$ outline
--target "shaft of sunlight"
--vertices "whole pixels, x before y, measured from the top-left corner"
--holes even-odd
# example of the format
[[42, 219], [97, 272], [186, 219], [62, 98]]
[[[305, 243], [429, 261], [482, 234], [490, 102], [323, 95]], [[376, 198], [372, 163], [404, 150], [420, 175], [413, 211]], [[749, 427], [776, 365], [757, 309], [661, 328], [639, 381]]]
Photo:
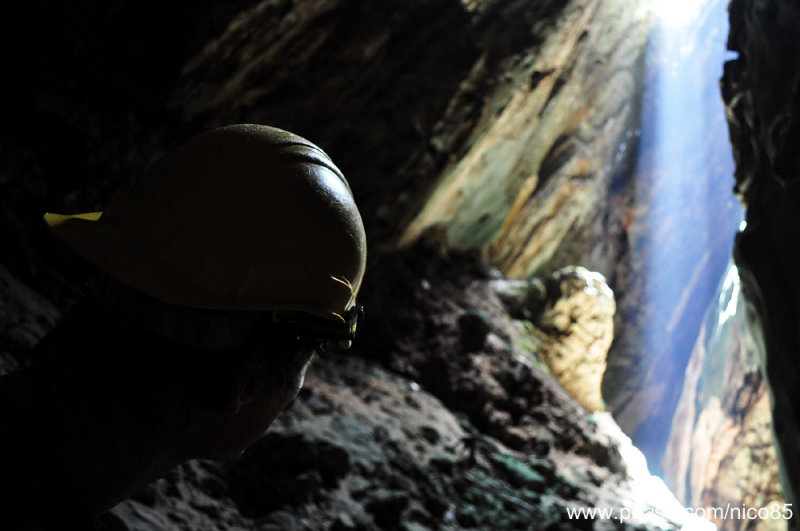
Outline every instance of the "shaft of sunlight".
[[[718, 83], [725, 59], [728, 24], [725, 0], [652, 0], [653, 13], [658, 15], [648, 42], [635, 199], [638, 231], [634, 238], [643, 266], [643, 309], [641, 347], [650, 373], [644, 388], [681, 389], [686, 366], [698, 336], [706, 310], [712, 302], [718, 284], [725, 272], [732, 250], [733, 237], [741, 219], [741, 210], [732, 193], [734, 167], [725, 115]], [[633, 435], [634, 442], [643, 450], [655, 472], [662, 474], [661, 463], [672, 413], [677, 405], [678, 393], [665, 393], [659, 414], [647, 419]]]

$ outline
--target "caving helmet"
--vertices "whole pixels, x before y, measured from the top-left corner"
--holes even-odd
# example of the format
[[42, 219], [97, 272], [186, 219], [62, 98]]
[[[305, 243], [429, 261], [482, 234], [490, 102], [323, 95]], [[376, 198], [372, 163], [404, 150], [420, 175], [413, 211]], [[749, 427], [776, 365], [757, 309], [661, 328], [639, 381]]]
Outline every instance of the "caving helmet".
[[197, 136], [161, 159], [133, 184], [115, 192], [103, 212], [72, 215], [46, 214], [45, 218], [57, 238], [109, 276], [159, 301], [188, 308], [253, 312], [269, 311], [275, 315], [303, 315], [302, 325], [309, 335], [345, 340], [354, 336], [359, 313], [355, 300], [365, 271], [366, 239], [363, 224], [347, 180], [324, 152], [306, 139], [270, 126], [242, 124], [219, 128]]

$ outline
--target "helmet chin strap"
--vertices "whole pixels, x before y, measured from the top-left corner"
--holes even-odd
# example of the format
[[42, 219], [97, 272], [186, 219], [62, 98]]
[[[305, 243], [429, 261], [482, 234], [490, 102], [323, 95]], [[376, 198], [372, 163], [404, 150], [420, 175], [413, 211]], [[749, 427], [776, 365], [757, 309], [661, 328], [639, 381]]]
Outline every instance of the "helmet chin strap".
[[328, 346], [343, 349], [349, 348], [358, 331], [364, 311], [362, 306], [352, 307], [344, 316], [345, 322], [328, 320], [302, 312], [231, 310], [207, 310], [175, 305], [163, 302], [128, 286], [112, 277], [104, 276], [93, 291], [93, 295], [97, 298], [103, 307], [129, 328], [150, 332], [180, 344], [202, 350], [229, 350], [243, 345], [257, 330], [277, 324], [286, 325], [292, 328], [298, 339], [318, 341]]

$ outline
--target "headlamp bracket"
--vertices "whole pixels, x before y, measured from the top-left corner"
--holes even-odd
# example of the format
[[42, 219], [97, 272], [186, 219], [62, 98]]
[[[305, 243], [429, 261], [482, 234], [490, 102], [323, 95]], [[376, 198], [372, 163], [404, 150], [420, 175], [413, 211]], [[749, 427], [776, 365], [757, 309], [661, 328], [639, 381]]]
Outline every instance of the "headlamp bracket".
[[276, 312], [273, 319], [275, 322], [291, 324], [295, 327], [298, 337], [302, 339], [325, 340], [352, 341], [356, 337], [363, 322], [364, 314], [364, 307], [360, 305], [349, 309], [344, 316], [345, 322], [338, 322], [314, 316], [309, 314], [296, 312], [288, 313]]

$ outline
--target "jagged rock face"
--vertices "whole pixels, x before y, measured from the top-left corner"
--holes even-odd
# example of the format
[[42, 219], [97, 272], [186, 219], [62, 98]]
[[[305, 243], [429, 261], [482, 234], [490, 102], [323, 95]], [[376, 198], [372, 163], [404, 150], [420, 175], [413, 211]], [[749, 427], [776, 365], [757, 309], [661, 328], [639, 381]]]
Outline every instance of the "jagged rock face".
[[[665, 480], [679, 499], [689, 507], [709, 507], [744, 506], [758, 508], [775, 504], [783, 510], [783, 501], [779, 487], [777, 463], [771, 433], [771, 415], [767, 393], [759, 366], [759, 348], [748, 328], [746, 309], [739, 296], [739, 283], [736, 269], [731, 267], [717, 294], [717, 303], [710, 306], [687, 369], [680, 401], [675, 415], [664, 460]], [[749, 529], [777, 529], [786, 523], [778, 520], [751, 522]], [[740, 522], [735, 519], [718, 519], [719, 529], [739, 529]]]
[[736, 261], [743, 279], [743, 292], [750, 305], [750, 315], [756, 330], [763, 334], [764, 352], [763, 367], [773, 411], [773, 425], [786, 501], [796, 503], [800, 485], [800, 413], [797, 390], [800, 383], [800, 365], [797, 359], [800, 343], [797, 332], [800, 327], [800, 254], [797, 243], [800, 232], [800, 189], [798, 157], [798, 73], [800, 69], [800, 48], [796, 37], [800, 27], [800, 9], [794, 2], [777, 0], [762, 1], [734, 0], [730, 6], [731, 25], [730, 48], [739, 53], [739, 58], [726, 64], [723, 86], [736, 162], [737, 192], [746, 208], [747, 229], [737, 238], [735, 250]]
[[596, 243], [605, 240], [608, 221], [607, 202], [611, 180], [623, 159], [616, 153], [626, 131], [636, 129], [641, 78], [641, 62], [646, 35], [645, 10], [625, 1], [597, 2], [588, 1], [569, 3], [539, 47], [524, 50], [504, 61], [504, 77], [488, 90], [464, 147], [452, 155], [421, 210], [402, 235], [401, 244], [412, 242], [430, 226], [444, 230], [448, 244], [460, 248], [483, 248], [504, 273], [519, 278], [558, 264], [588, 263], [591, 255], [613, 270], [609, 247]]
[[[569, 520], [564, 507], [633, 507], [640, 517], [614, 528], [629, 529], [669, 529], [670, 521], [645, 512], [631, 483], [620, 475], [586, 457], [555, 452], [551, 457], [525, 455], [509, 449], [493, 438], [480, 433], [462, 416], [455, 416], [445, 405], [410, 379], [397, 376], [363, 360], [337, 357], [322, 360], [312, 368], [304, 391], [274, 425], [268, 435], [249, 450], [239, 462], [228, 464], [200, 461], [189, 462], [114, 509], [107, 518], [138, 530], [147, 524], [161, 530], [204, 529], [224, 530], [413, 529], [467, 529], [592, 528], [590, 520]], [[594, 427], [593, 438], [608, 441], [607, 435]]]

